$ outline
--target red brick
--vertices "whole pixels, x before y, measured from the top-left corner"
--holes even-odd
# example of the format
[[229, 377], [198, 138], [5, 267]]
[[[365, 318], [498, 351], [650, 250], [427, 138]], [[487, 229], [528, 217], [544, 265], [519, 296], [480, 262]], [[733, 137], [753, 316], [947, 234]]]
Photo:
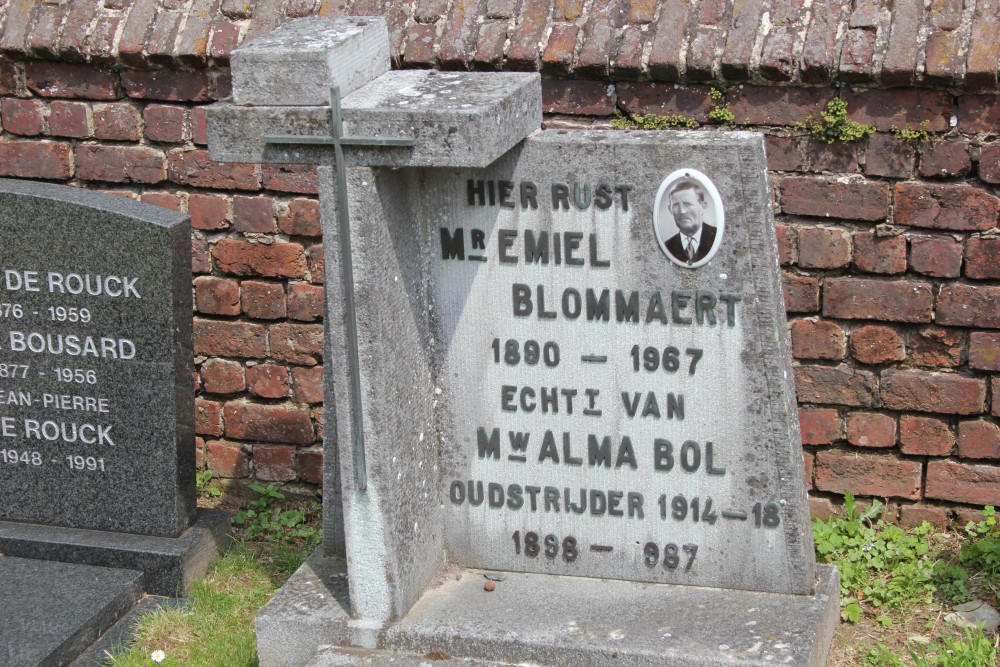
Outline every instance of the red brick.
[[[510, 39], [510, 46], [508, 52], [508, 65], [513, 69], [521, 71], [533, 71], [537, 69], [539, 54], [539, 43], [544, 41], [549, 11], [549, 3], [525, 3], [517, 17], [517, 21]], [[452, 3], [446, 30], [441, 42], [439, 57], [442, 63], [452, 68], [460, 68], [464, 66], [467, 50], [465, 43], [473, 29], [475, 12], [466, 12], [460, 3]]]
[[218, 476], [224, 478], [244, 478], [249, 476], [250, 471], [249, 458], [241, 445], [222, 441], [211, 441], [206, 441], [206, 447], [208, 467]]
[[190, 193], [188, 199], [188, 212], [191, 218], [192, 228], [211, 231], [221, 230], [230, 228], [229, 199], [223, 195], [213, 195]]
[[0, 116], [2, 116], [3, 129], [14, 134], [29, 136], [42, 134], [44, 130], [43, 112], [44, 106], [40, 101], [33, 99], [4, 98], [0, 103]]
[[255, 445], [253, 449], [253, 458], [257, 479], [265, 481], [280, 481], [285, 482], [294, 480], [297, 476], [296, 455], [296, 448], [288, 445]]
[[319, 324], [304, 324], [287, 322], [269, 326], [269, 333], [270, 346], [272, 355], [275, 359], [289, 363], [310, 366], [318, 364], [322, 361], [323, 349], [323, 326]]
[[316, 244], [309, 247], [308, 252], [308, 261], [310, 276], [310, 281], [315, 284], [321, 284], [324, 282], [325, 274], [323, 248], [323, 244]]
[[931, 322], [933, 315], [934, 299], [930, 283], [902, 280], [889, 281], [849, 277], [827, 279], [824, 284], [823, 313], [825, 317], [840, 319], [868, 319], [899, 322]]
[[854, 265], [858, 270], [870, 273], [885, 274], [897, 274], [906, 272], [907, 264], [906, 237], [901, 236], [887, 236], [881, 237], [873, 232], [856, 232], [853, 237], [854, 245]]
[[266, 328], [260, 324], [237, 322], [204, 320], [196, 318], [194, 322], [194, 349], [196, 355], [248, 358], [262, 358], [267, 356]]
[[564, 0], [554, 4], [552, 18], [553, 21], [574, 21], [580, 18], [583, 13], [584, 7], [584, 0]]
[[841, 508], [833, 503], [830, 499], [823, 497], [808, 497], [810, 516], [812, 520], [820, 519], [825, 520], [834, 517], [843, 517], [843, 512]]
[[288, 204], [279, 207], [278, 226], [281, 231], [290, 236], [298, 236], [319, 237], [322, 233], [319, 202], [315, 200], [298, 198], [291, 200]]
[[888, 326], [876, 325], [866, 325], [852, 331], [850, 338], [851, 355], [860, 362], [867, 364], [879, 364], [892, 361], [899, 361], [905, 359], [905, 351], [902, 337], [896, 330]]
[[296, 243], [283, 243], [263, 244], [228, 238], [219, 241], [212, 249], [212, 255], [221, 271], [236, 275], [269, 277], [300, 278], [305, 275], [305, 256], [303, 247]]
[[80, 145], [77, 151], [77, 174], [80, 179], [120, 183], [157, 183], [164, 180], [166, 171], [162, 152], [145, 146], [124, 146]]
[[994, 332], [972, 332], [970, 336], [969, 357], [968, 362], [970, 367], [988, 371], [1000, 371], [1000, 333]]
[[275, 223], [273, 201], [272, 197], [250, 197], [236, 194], [233, 198], [233, 226], [236, 231], [247, 233], [273, 233], [277, 231], [277, 227]]
[[208, 76], [205, 72], [195, 71], [151, 70], [122, 70], [121, 75], [121, 82], [129, 97], [136, 99], [147, 99], [171, 101], [210, 101]]
[[960, 274], [962, 262], [962, 245], [953, 238], [943, 237], [911, 237], [910, 242], [910, 269], [915, 272], [934, 277], [945, 278], [956, 277]]
[[876, 221], [887, 217], [889, 188], [885, 183], [866, 181], [848, 184], [830, 180], [807, 177], [788, 177], [781, 180], [781, 208], [786, 213], [857, 220]]
[[28, 88], [36, 94], [43, 97], [75, 98], [91, 100], [112, 100], [118, 98], [118, 74], [108, 67], [52, 61], [31, 60], [24, 63], [26, 84]]
[[910, 143], [887, 134], [878, 133], [870, 136], [865, 154], [865, 174], [893, 178], [908, 178], [912, 173], [915, 162], [915, 149]]
[[205, 107], [195, 107], [190, 109], [190, 129], [192, 142], [199, 145], [207, 145], [207, 132]]
[[799, 417], [802, 443], [809, 445], [825, 445], [830, 444], [844, 437], [838, 411], [832, 408], [799, 408]]
[[929, 82], [943, 85], [947, 85], [958, 82], [960, 69], [964, 63], [964, 53], [960, 55], [958, 51], [963, 50], [963, 40], [960, 35], [953, 30], [943, 30], [930, 33], [927, 37], [925, 47], [925, 68], [924, 79]]
[[854, 173], [858, 171], [858, 149], [855, 143], [849, 142], [840, 142], [831, 144], [820, 140], [810, 139], [808, 143], [809, 171], [819, 173]]
[[984, 380], [977, 378], [969, 378], [953, 374], [945, 374], [926, 371], [904, 371], [888, 370], [883, 373], [881, 378], [883, 403], [886, 408], [891, 409], [946, 414], [978, 414], [984, 410], [986, 389]]
[[987, 95], [965, 95], [958, 97], [958, 109], [956, 114], [959, 120], [958, 128], [963, 134], [986, 133], [994, 133], [1000, 122], [1000, 102], [995, 94]]
[[919, 173], [926, 177], [950, 177], [967, 175], [971, 168], [971, 162], [968, 142], [962, 141], [936, 141], [925, 147], [921, 154]]
[[726, 40], [725, 48], [721, 58], [721, 73], [728, 80], [744, 80], [749, 78], [751, 58], [755, 42], [755, 35], [763, 20], [764, 4], [763, 0], [747, 0], [732, 5], [732, 18]]
[[797, 255], [797, 239], [794, 227], [780, 224], [776, 226], [776, 234], [778, 245], [779, 262], [783, 265], [791, 264], [795, 263]]
[[296, 464], [299, 476], [302, 481], [314, 484], [322, 484], [323, 478], [323, 453], [322, 449], [301, 449], [296, 451]]
[[979, 172], [979, 177], [982, 181], [993, 184], [1000, 183], [1000, 144], [987, 144], [980, 147]]
[[659, 15], [657, 19], [648, 59], [648, 67], [651, 77], [659, 80], [678, 81], [680, 72], [681, 51], [684, 41], [688, 7], [688, 3], [674, 3], [658, 3], [660, 8]]
[[851, 260], [851, 238], [849, 233], [841, 229], [833, 229], [813, 227], [799, 228], [798, 234], [799, 246], [798, 263], [801, 268], [833, 269], [847, 266]]
[[619, 104], [631, 114], [653, 114], [665, 116], [680, 115], [702, 122], [707, 122], [711, 87], [702, 85], [680, 86], [655, 82], [621, 82], [616, 85], [615, 91]]
[[991, 384], [992, 406], [991, 413], [993, 416], [1000, 417], [1000, 377], [991, 377]]
[[852, 444], [863, 447], [882, 448], [894, 447], [896, 440], [896, 421], [892, 416], [876, 413], [854, 412], [847, 415], [847, 440]]
[[900, 508], [900, 525], [905, 528], [919, 527], [925, 521], [939, 529], [943, 529], [947, 528], [950, 522], [950, 513], [947, 508], [920, 504], [906, 505]]
[[193, 236], [191, 241], [192, 255], [192, 272], [196, 274], [204, 274], [212, 272], [212, 262], [208, 243], [206, 239], [198, 236]]
[[221, 163], [210, 160], [206, 150], [192, 150], [174, 149], [168, 156], [169, 177], [172, 181], [190, 186], [221, 189], [258, 190], [260, 187], [255, 165], [243, 163]]
[[1000, 428], [995, 423], [984, 420], [959, 422], [958, 453], [962, 458], [983, 459], [1000, 459]]
[[993, 38], [1000, 29], [1000, 3], [993, 0], [976, 3], [976, 12], [972, 19], [965, 76], [965, 83], [972, 88], [994, 88], [997, 83], [997, 65], [1000, 58], [1000, 41]]
[[273, 364], [259, 364], [250, 366], [246, 370], [247, 386], [250, 392], [258, 397], [275, 399], [289, 396], [289, 373], [286, 367]]
[[201, 364], [200, 371], [203, 382], [204, 391], [215, 394], [232, 394], [244, 391], [246, 387], [243, 365], [236, 361], [221, 359], [209, 359]]
[[181, 197], [177, 194], [162, 192], [148, 192], [143, 194], [139, 198], [141, 202], [180, 212], [183, 212], [183, 202]]
[[601, 11], [592, 11], [587, 18], [582, 37], [575, 70], [577, 76], [604, 78], [608, 76], [610, 63], [614, 55], [619, 37], [620, 16], [627, 11], [627, 0], [609, 0], [601, 5]]
[[87, 37], [87, 46], [93, 59], [103, 61], [113, 60], [115, 56], [115, 41], [121, 21], [120, 17], [115, 16], [99, 15], [93, 29]]
[[815, 277], [805, 276], [783, 271], [782, 276], [782, 281], [786, 311], [790, 313], [803, 313], [814, 312], [819, 309], [819, 281]]
[[949, 460], [930, 461], [927, 466], [926, 497], [977, 505], [996, 504], [1000, 498], [1000, 467], [987, 465], [972, 465]]
[[966, 264], [965, 273], [966, 277], [974, 279], [1000, 279], [1000, 237], [973, 237], [969, 238], [966, 244], [965, 255]]
[[199, 313], [234, 316], [240, 314], [240, 285], [236, 280], [219, 278], [208, 276], [202, 276], [194, 279], [196, 308]]
[[426, 66], [434, 63], [435, 48], [436, 24], [413, 24], [406, 29], [406, 44], [404, 52], [401, 54], [403, 62], [406, 66]]
[[216, 19], [213, 23], [211, 29], [211, 43], [209, 54], [212, 58], [227, 60], [234, 49], [238, 46], [241, 29], [239, 25], [225, 20]]
[[243, 312], [249, 317], [256, 319], [277, 319], [286, 317], [286, 302], [283, 284], [258, 281], [243, 281], [242, 286], [242, 304]]
[[887, 454], [873, 454], [832, 450], [824, 450], [816, 453], [815, 476], [816, 489], [839, 493], [851, 492], [861, 495], [919, 500], [921, 495], [922, 464], [918, 461], [903, 460]]
[[876, 44], [876, 31], [864, 29], [848, 29], [841, 44], [841, 53], [839, 73], [839, 78], [846, 81], [867, 81], [871, 79], [872, 75]]
[[803, 460], [804, 468], [804, 479], [807, 490], [812, 489], [813, 485], [814, 454], [810, 452], [804, 452]]
[[874, 125], [879, 131], [890, 131], [894, 125], [898, 128], [919, 128], [924, 121], [928, 123], [923, 127], [932, 132], [941, 132], [949, 129], [949, 121], [952, 110], [951, 94], [943, 90], [913, 89], [897, 89], [844, 90], [842, 97], [848, 104], [848, 114], [851, 119], [866, 124]]
[[500, 69], [503, 59], [503, 51], [507, 36], [507, 27], [509, 23], [507, 20], [485, 20], [480, 25], [475, 48], [472, 53], [471, 62], [474, 68], [490, 70]]
[[569, 74], [572, 68], [575, 47], [577, 39], [578, 29], [576, 25], [553, 25], [542, 57], [542, 72], [556, 76]]
[[758, 70], [761, 76], [770, 81], [788, 81], [794, 76], [796, 61], [794, 52], [796, 43], [798, 39], [794, 29], [790, 27], [773, 29], [768, 35], [763, 43], [760, 62]]
[[93, 112], [94, 134], [95, 138], [108, 140], [123, 141], [139, 141], [140, 137], [139, 120], [139, 111], [129, 103], [94, 104]]
[[324, 438], [324, 411], [323, 406], [312, 407], [312, 418], [315, 425], [318, 440], [322, 441]]
[[792, 321], [791, 328], [791, 336], [793, 356], [800, 359], [818, 359], [839, 360], [844, 358], [845, 352], [845, 334], [843, 328], [834, 322], [812, 319]]
[[545, 113], [552, 113], [607, 116], [615, 111], [615, 99], [611, 88], [606, 82], [596, 81], [560, 80], [544, 79], [542, 83], [542, 108]]
[[56, 100], [51, 103], [50, 108], [49, 122], [50, 134], [54, 136], [81, 138], [90, 137], [90, 119], [89, 106], [85, 103]]
[[948, 456], [955, 442], [955, 437], [947, 422], [937, 418], [906, 415], [900, 415], [899, 434], [900, 448], [903, 453], [910, 455], [935, 456]]
[[918, 365], [942, 367], [953, 367], [961, 364], [962, 351], [964, 339], [964, 332], [949, 329], [927, 328], [910, 335], [909, 356], [911, 362]]
[[323, 301], [324, 291], [322, 287], [303, 283], [297, 283], [288, 285], [287, 302], [288, 318], [303, 321], [313, 321], [323, 319]]
[[308, 367], [293, 367], [291, 371], [293, 392], [293, 399], [301, 403], [322, 403], [324, 399], [324, 386], [323, 365]]
[[250, 403], [243, 401], [234, 401], [226, 404], [224, 410], [225, 427], [227, 436], [231, 438], [259, 441], [307, 445], [314, 443], [314, 434], [309, 412], [285, 405], [270, 405]]
[[0, 141], [0, 176], [10, 176], [16, 178], [33, 178], [66, 179], [74, 173], [70, 162], [70, 154], [72, 150], [69, 144], [34, 141]]
[[639, 26], [629, 24], [622, 28], [621, 37], [618, 43], [611, 72], [611, 78], [615, 80], [638, 78], [643, 72], [643, 52], [649, 33], [641, 30]]
[[689, 35], [686, 62], [686, 78], [690, 81], [708, 81], [712, 79], [715, 65], [717, 61], [716, 55], [719, 49], [724, 43], [724, 35], [719, 31], [706, 28], [695, 28]]
[[17, 66], [12, 62], [0, 62], [0, 95], [15, 95], [17, 92]]
[[[448, 3], [446, 0], [418, 0], [414, 9], [414, 18], [421, 23], [435, 23], [446, 12]], [[492, 18], [501, 18], [495, 16]]]
[[954, 524], [957, 527], [965, 527], [970, 522], [976, 523], [980, 521], [984, 518], [983, 508], [955, 507], [954, 512], [955, 517]]
[[1000, 210], [1000, 201], [984, 189], [964, 184], [932, 185], [917, 183], [897, 183], [894, 189], [894, 219], [896, 223], [920, 227], [965, 231], [981, 231], [995, 228]]
[[198, 396], [195, 400], [195, 433], [202, 435], [221, 436], [223, 431], [222, 428], [222, 404], [216, 401], [207, 400]]
[[896, 3], [892, 9], [892, 38], [887, 45], [881, 80], [888, 84], [908, 84], [913, 81], [920, 50], [924, 7], [918, 3]]
[[178, 143], [183, 142], [185, 138], [184, 124], [185, 108], [175, 106], [150, 104], [143, 111], [143, 118], [145, 126], [145, 132], [148, 139], [152, 141], [167, 143]]
[[815, 0], [812, 6], [812, 18], [804, 41], [801, 59], [801, 77], [803, 81], [811, 83], [828, 82], [833, 74], [837, 59], [836, 40], [842, 10], [845, 0]]
[[936, 311], [936, 320], [938, 324], [956, 326], [968, 326], [982, 328], [1000, 328], [1000, 287], [952, 283], [941, 286], [938, 296]]
[[805, 164], [805, 153], [800, 144], [795, 138], [775, 135], [765, 135], [765, 146], [769, 171], [799, 171], [803, 169]]
[[262, 168], [263, 187], [269, 190], [302, 194], [318, 194], [318, 179], [315, 166], [311, 165], [278, 165], [266, 164]]
[[877, 382], [875, 376], [871, 372], [854, 369], [847, 366], [800, 366], [795, 369], [795, 383], [799, 401], [803, 403], [830, 404], [863, 407], [870, 407], [874, 404]]

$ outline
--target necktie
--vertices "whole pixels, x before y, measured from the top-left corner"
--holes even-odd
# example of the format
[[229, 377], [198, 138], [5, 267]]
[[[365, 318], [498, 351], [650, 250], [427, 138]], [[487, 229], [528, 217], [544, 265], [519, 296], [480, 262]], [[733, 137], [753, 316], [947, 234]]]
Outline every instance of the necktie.
[[687, 237], [687, 249], [686, 247], [689, 262], [692, 262], [694, 260], [695, 252], [694, 245], [693, 241], [694, 241], [693, 237]]

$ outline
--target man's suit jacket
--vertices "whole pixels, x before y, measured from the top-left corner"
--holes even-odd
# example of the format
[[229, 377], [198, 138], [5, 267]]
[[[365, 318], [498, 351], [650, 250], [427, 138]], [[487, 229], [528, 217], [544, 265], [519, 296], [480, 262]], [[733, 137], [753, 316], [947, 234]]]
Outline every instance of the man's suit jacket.
[[666, 243], [666, 247], [668, 252], [679, 261], [683, 263], [692, 263], [697, 262], [705, 258], [711, 249], [715, 241], [717, 229], [713, 226], [707, 224], [703, 224], [699, 245], [696, 251], [694, 258], [689, 261], [682, 237], [680, 232], [671, 237]]

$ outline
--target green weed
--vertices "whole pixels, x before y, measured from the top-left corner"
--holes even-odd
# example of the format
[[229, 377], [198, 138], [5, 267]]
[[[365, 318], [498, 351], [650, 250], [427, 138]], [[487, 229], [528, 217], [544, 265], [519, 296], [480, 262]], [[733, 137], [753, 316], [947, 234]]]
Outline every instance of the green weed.
[[216, 498], [222, 496], [222, 490], [216, 486], [209, 485], [213, 478], [213, 472], [208, 468], [196, 471], [196, 488], [198, 493]]
[[717, 88], [713, 88], [710, 93], [711, 103], [711, 107], [708, 116], [711, 121], [717, 124], [730, 129], [735, 128], [736, 124], [735, 116], [731, 110], [728, 102], [725, 98], [725, 94]]
[[924, 120], [919, 124], [918, 128], [904, 127], [899, 129], [895, 124], [890, 127], [890, 133], [897, 138], [917, 146], [930, 140], [932, 136], [927, 129], [930, 121]]
[[618, 110], [615, 117], [611, 122], [613, 128], [623, 130], [630, 129], [653, 130], [662, 130], [680, 128], [692, 129], [699, 127], [699, 123], [695, 120], [679, 114], [675, 114], [662, 116], [654, 114], [629, 114]]
[[874, 134], [876, 127], [847, 119], [847, 103], [843, 99], [835, 98], [830, 100], [818, 119], [810, 114], [804, 122], [796, 124], [796, 128], [805, 132], [815, 139], [832, 145], [835, 141], [848, 142], [858, 142]]
[[279, 504], [286, 500], [285, 495], [280, 492], [276, 484], [272, 483], [265, 487], [258, 483], [251, 483], [247, 486], [260, 495], [249, 503], [249, 507], [238, 512], [232, 519], [233, 524], [242, 527], [244, 539], [251, 540], [257, 538], [276, 543], [303, 543], [314, 546], [318, 545], [320, 538], [320, 532], [310, 525], [310, 516], [320, 511], [319, 504], [312, 500], [305, 510], [298, 507], [283, 507]]
[[[981, 627], [974, 630], [966, 629], [964, 637], [943, 637], [925, 647], [907, 649], [908, 656], [915, 667], [997, 667], [998, 653], [997, 639], [986, 636]], [[909, 667], [909, 663], [894, 653], [884, 645], [880, 644], [869, 651], [864, 659], [867, 667]]]

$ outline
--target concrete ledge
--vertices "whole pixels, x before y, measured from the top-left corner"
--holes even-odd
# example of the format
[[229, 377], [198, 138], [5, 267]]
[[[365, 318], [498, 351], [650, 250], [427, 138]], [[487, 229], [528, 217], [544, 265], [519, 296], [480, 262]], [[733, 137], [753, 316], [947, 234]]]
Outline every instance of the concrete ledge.
[[159, 537], [0, 521], [0, 553], [23, 558], [135, 570], [145, 573], [145, 592], [157, 595], [174, 596], [187, 590], [190, 584], [202, 577], [219, 550], [229, 544], [229, 516], [227, 511], [199, 509], [194, 524], [176, 538]]

